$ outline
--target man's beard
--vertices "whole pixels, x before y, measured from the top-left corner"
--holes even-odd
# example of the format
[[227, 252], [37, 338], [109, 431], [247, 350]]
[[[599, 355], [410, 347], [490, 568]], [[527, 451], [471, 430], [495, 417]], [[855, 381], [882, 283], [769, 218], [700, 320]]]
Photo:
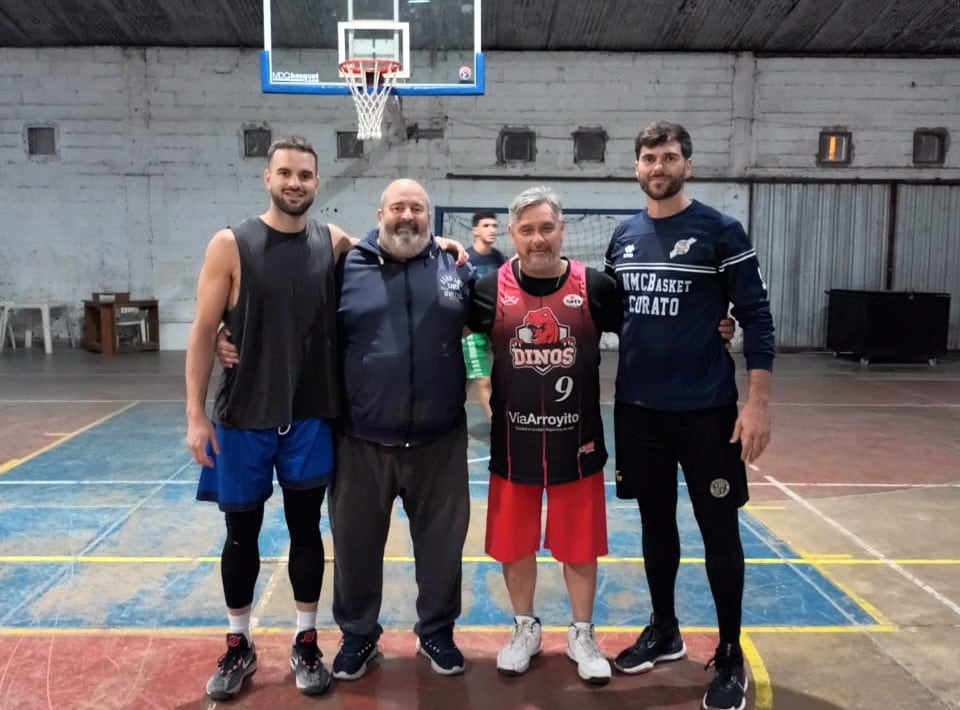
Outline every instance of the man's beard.
[[298, 205], [294, 206], [287, 202], [282, 193], [271, 193], [272, 202], [279, 211], [290, 216], [297, 217], [301, 216], [309, 210], [312, 205], [313, 198], [305, 199]]
[[[646, 180], [640, 179], [641, 188], [652, 200], [666, 200], [676, 195], [684, 189], [685, 177], [666, 177], [666, 182], [657, 190], [653, 190], [650, 186], [651, 179]], [[664, 180], [664, 177], [658, 177], [657, 180]]]
[[381, 248], [394, 258], [401, 260], [410, 259], [423, 251], [429, 241], [430, 237], [428, 232], [421, 233], [415, 222], [410, 221], [406, 222], [399, 222], [393, 230], [383, 225], [380, 230], [379, 241]]

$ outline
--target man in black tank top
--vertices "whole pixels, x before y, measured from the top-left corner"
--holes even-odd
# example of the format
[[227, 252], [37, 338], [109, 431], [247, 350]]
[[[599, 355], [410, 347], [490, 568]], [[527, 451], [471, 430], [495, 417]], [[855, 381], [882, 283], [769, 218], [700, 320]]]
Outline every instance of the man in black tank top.
[[[303, 137], [278, 139], [270, 148], [263, 181], [272, 199], [266, 212], [235, 227], [218, 231], [208, 244], [197, 288], [196, 314], [189, 337], [186, 360], [187, 444], [195, 461], [203, 466], [197, 498], [217, 502], [225, 517], [226, 537], [221, 557], [221, 572], [229, 626], [226, 649], [205, 689], [213, 700], [233, 699], [258, 665], [250, 628], [251, 611], [260, 562], [258, 543], [266, 499], [272, 494], [274, 468], [283, 494], [284, 511], [290, 536], [289, 570], [296, 606], [297, 630], [289, 659], [300, 691], [315, 696], [329, 688], [331, 675], [321, 662], [315, 627], [324, 569], [324, 551], [320, 528], [320, 510], [333, 470], [333, 445], [330, 421], [340, 414], [336, 316], [335, 264], [339, 256], [352, 246], [352, 239], [334, 224], [323, 225], [306, 217], [318, 187], [316, 151]], [[241, 356], [239, 364], [223, 371], [215, 403], [216, 427], [206, 415], [206, 400], [220, 322], [226, 322]]]
[[[224, 440], [239, 426], [248, 438], [257, 430], [292, 421], [291, 434], [296, 432], [301, 417], [319, 417], [322, 422], [339, 412], [339, 393], [345, 392], [342, 432], [337, 445], [337, 484], [330, 487], [330, 515], [336, 552], [333, 616], [344, 630], [344, 641], [332, 664], [333, 676], [346, 681], [361, 677], [375, 654], [382, 585], [374, 571], [382, 566], [383, 546], [371, 541], [374, 523], [386, 534], [393, 509], [392, 499], [382, 507], [370, 506], [365, 478], [353, 469], [372, 470], [356, 458], [351, 443], [375, 456], [387, 477], [403, 466], [415, 475], [403, 485], [405, 503], [421, 492], [427, 499], [412, 504], [421, 513], [409, 515], [414, 541], [425, 538], [428, 552], [417, 555], [418, 570], [432, 564], [417, 609], [434, 609], [418, 627], [422, 647], [440, 673], [462, 672], [463, 659], [452, 640], [452, 620], [459, 615], [462, 542], [454, 528], [465, 537], [469, 514], [466, 462], [466, 432], [463, 417], [464, 380], [459, 345], [473, 273], [458, 242], [429, 235], [429, 198], [414, 180], [397, 180], [388, 187], [382, 198], [404, 196], [413, 200], [406, 211], [391, 201], [392, 251], [380, 253], [375, 233], [359, 244], [351, 238], [337, 243], [335, 228], [306, 220], [304, 234], [285, 234], [263, 219], [246, 221], [232, 230], [244, 279], [223, 320], [228, 326], [217, 339], [217, 353], [225, 369], [215, 406], [220, 453], [217, 463], [228, 454]], [[412, 301], [430, 300], [434, 307], [412, 309], [429, 315], [414, 344], [390, 344], [389, 353], [407, 352], [400, 360], [430, 361], [435, 368], [417, 368], [418, 383], [408, 383], [372, 349], [384, 341], [382, 324], [411, 316], [403, 310], [404, 298], [386, 298], [383, 289], [403, 285], [388, 275], [409, 275]], [[228, 531], [244, 509], [226, 495], [235, 493], [236, 474], [217, 479], [213, 470], [205, 469], [197, 497], [217, 501], [228, 514]], [[329, 256], [357, 247], [343, 265], [342, 284], [336, 282]], [[211, 683], [223, 686], [232, 666], [229, 652]], [[411, 410], [385, 398], [413, 393], [419, 404]], [[225, 575], [231, 626], [241, 616]], [[332, 461], [316, 456], [318, 469], [325, 483], [332, 478]], [[357, 387], [376, 393], [377, 400], [362, 410]], [[330, 454], [327, 429], [310, 454]], [[320, 488], [309, 530], [315, 532], [325, 488]], [[318, 535], [313, 563], [322, 574], [324, 551]], [[249, 605], [256, 570], [244, 582], [245, 597], [235, 599]], [[446, 367], [436, 361], [436, 348], [450, 352]], [[245, 527], [255, 544], [260, 519]], [[381, 363], [373, 370], [358, 371], [358, 363]], [[411, 240], [413, 257], [397, 253]], [[340, 310], [360, 309], [357, 318], [336, 313]], [[284, 489], [286, 500], [307, 493]], [[443, 372], [447, 387], [438, 387], [437, 369]], [[330, 250], [331, 235], [323, 236], [328, 227], [338, 248]], [[278, 477], [284, 486], [283, 468], [277, 465]], [[418, 535], [418, 519], [427, 534]]]

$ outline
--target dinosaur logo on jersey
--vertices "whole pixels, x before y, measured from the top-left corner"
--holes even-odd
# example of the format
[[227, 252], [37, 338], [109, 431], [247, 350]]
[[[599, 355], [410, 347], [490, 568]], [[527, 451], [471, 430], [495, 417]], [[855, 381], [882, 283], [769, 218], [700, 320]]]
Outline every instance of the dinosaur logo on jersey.
[[668, 257], [672, 259], [677, 256], [685, 255], [689, 252], [690, 248], [698, 239], [690, 237], [692, 238], [679, 240], [675, 244]]
[[570, 368], [576, 360], [576, 339], [569, 334], [569, 327], [561, 324], [552, 310], [548, 307], [526, 312], [522, 324], [515, 329], [515, 336], [510, 341], [510, 349], [514, 368], [531, 368], [543, 376], [556, 367]]

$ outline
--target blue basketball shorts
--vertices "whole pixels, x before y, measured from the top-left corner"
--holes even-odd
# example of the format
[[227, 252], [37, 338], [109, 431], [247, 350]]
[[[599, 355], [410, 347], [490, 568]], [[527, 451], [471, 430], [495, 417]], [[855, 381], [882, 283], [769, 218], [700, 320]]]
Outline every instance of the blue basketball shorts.
[[302, 490], [327, 485], [332, 481], [334, 463], [332, 430], [329, 421], [314, 418], [294, 421], [290, 426], [268, 429], [238, 429], [215, 425], [221, 454], [214, 454], [209, 443], [206, 451], [214, 461], [214, 467], [202, 467], [197, 492], [197, 500], [217, 502], [223, 512], [238, 512], [256, 509], [272, 495], [274, 471], [279, 485], [284, 489]]

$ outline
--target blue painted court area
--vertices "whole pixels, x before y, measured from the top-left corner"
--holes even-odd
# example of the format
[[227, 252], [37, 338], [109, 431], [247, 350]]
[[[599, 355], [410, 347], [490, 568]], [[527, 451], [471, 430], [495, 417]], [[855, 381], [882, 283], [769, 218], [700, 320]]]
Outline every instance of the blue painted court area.
[[[0, 600], [0, 628], [105, 628], [220, 627], [224, 621], [217, 561], [223, 538], [222, 516], [214, 505], [194, 501], [197, 471], [184, 446], [183, 403], [140, 403], [28, 460], [0, 477], [0, 584], [5, 591]], [[742, 516], [742, 533], [748, 565], [744, 625], [769, 627], [872, 626], [878, 621], [746, 512]], [[595, 623], [611, 627], [642, 627], [650, 608], [642, 571], [639, 516], [634, 503], [617, 500], [608, 484], [609, 556], [601, 561]], [[473, 511], [471, 541], [464, 553], [464, 610], [459, 623], [472, 626], [503, 625], [511, 616], [498, 564], [484, 556], [481, 548], [487, 486], [485, 442], [474, 438], [470, 446]], [[715, 616], [702, 561], [703, 549], [688, 501], [683, 500], [679, 514], [684, 558], [677, 585], [678, 615], [685, 626], [715, 627]], [[381, 622], [386, 626], [409, 628], [414, 620], [412, 596], [414, 573], [409, 542], [405, 552], [393, 551], [385, 562], [387, 585]], [[547, 624], [565, 624], [569, 614], [558, 563], [546, 558], [539, 568], [538, 612]], [[268, 502], [261, 542], [261, 592], [276, 567], [268, 558], [284, 558], [287, 543], [279, 492]], [[259, 622], [266, 627], [288, 625], [289, 610], [266, 607]], [[612, 433], [612, 408], [606, 406], [607, 431]], [[397, 506], [397, 522], [403, 524], [403, 511]], [[325, 586], [332, 584], [332, 570], [328, 570]], [[610, 461], [606, 480], [613, 480]]]

